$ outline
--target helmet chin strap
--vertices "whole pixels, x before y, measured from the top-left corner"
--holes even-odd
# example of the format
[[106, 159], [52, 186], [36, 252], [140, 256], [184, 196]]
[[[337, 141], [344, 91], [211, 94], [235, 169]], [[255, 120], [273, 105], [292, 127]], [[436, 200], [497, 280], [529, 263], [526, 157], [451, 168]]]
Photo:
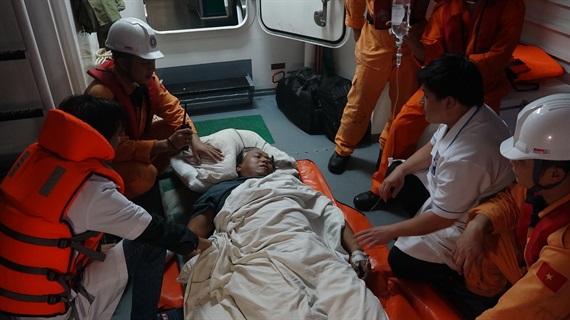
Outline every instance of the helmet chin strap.
[[533, 175], [533, 183], [534, 183], [533, 187], [532, 187], [527, 190], [527, 196], [533, 194], [542, 190], [547, 190], [555, 187], [562, 183], [565, 179], [561, 179], [559, 182], [543, 186], [539, 184], [539, 179], [544, 166], [544, 162], [543, 160], [536, 159], [534, 160]]

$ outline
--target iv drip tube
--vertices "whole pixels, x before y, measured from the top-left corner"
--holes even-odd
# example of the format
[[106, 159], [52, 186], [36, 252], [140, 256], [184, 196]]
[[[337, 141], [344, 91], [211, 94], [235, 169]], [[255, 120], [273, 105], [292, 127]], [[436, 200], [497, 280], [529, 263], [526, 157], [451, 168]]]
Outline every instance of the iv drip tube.
[[397, 41], [397, 45], [396, 60], [396, 65], [399, 71], [399, 68], [401, 64], [402, 53], [401, 50], [402, 41]]

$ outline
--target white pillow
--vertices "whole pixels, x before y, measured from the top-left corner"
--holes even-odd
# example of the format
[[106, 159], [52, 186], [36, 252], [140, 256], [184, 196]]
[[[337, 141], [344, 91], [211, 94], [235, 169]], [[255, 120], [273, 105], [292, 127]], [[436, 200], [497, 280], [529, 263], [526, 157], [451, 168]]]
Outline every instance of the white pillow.
[[283, 169], [298, 168], [294, 158], [267, 143], [263, 138], [256, 133], [249, 130], [225, 129], [199, 139], [203, 142], [221, 149], [224, 155], [224, 159], [217, 163], [207, 159], [202, 159], [202, 165], [194, 165], [193, 160], [192, 151], [186, 151], [181, 155], [173, 157], [170, 162], [174, 170], [185, 185], [193, 191], [203, 193], [210, 187], [219, 182], [236, 178], [238, 175], [236, 171], [236, 156], [246, 147], [256, 147], [262, 150], [275, 159], [275, 165], [277, 169]]

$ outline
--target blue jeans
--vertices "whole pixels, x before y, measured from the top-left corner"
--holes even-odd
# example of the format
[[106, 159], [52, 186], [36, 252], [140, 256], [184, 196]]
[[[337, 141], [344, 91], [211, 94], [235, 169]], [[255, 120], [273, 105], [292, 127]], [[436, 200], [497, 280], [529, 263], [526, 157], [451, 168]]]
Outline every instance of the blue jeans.
[[166, 250], [162, 248], [149, 244], [135, 241], [123, 240], [123, 246], [127, 268], [129, 281], [132, 285], [132, 297], [131, 320], [146, 320], [155, 319], [158, 307], [158, 303], [160, 296], [164, 269]]

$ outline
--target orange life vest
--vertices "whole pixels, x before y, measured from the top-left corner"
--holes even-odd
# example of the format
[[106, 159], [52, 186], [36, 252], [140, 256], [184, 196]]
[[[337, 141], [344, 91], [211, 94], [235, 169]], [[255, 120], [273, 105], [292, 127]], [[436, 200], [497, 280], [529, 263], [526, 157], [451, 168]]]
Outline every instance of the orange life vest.
[[[139, 129], [139, 124], [133, 104], [129, 95], [127, 95], [123, 88], [116, 78], [112, 71], [115, 64], [113, 60], [108, 60], [100, 66], [96, 68], [88, 70], [89, 75], [109, 88], [115, 96], [115, 98], [124, 109], [127, 115], [127, 125], [126, 132], [130, 138], [135, 140], [140, 138], [142, 134]], [[152, 103], [158, 95], [158, 89], [154, 84], [154, 77], [149, 80], [146, 86], [149, 95], [146, 104], [147, 123], [145, 125], [145, 131], [149, 128], [152, 121], [152, 116], [150, 113], [150, 108]]]
[[28, 147], [17, 160], [0, 186], [0, 276], [0, 310], [9, 314], [24, 316], [53, 316], [66, 313], [70, 305], [67, 300], [71, 289], [81, 293], [80, 281], [82, 271], [92, 259], [104, 260], [104, 254], [99, 251], [100, 232], [90, 231], [80, 234], [74, 234], [72, 227], [66, 220], [67, 212], [86, 181], [94, 174], [104, 176], [113, 181], [123, 190], [123, 182], [118, 174], [104, 165], [103, 160], [111, 160], [115, 154], [109, 143], [96, 131], [80, 120], [59, 110], [50, 110], [47, 116], [38, 142]]

